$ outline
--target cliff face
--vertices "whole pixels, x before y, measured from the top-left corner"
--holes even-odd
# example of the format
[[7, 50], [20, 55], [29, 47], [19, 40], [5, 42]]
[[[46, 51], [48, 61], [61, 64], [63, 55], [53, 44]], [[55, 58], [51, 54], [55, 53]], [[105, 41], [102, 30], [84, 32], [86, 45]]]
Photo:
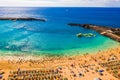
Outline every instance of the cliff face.
[[77, 26], [82, 27], [87, 29], [91, 29], [101, 34], [102, 35], [106, 36], [116, 41], [120, 42], [120, 28], [112, 28], [103, 26], [99, 26], [88, 24], [80, 24], [70, 23], [67, 25], [73, 26]]

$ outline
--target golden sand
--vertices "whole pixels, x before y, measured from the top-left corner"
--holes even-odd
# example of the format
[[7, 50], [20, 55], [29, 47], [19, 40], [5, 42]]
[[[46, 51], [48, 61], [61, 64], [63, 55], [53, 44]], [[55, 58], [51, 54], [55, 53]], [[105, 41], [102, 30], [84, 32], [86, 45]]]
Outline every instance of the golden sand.
[[[63, 76], [68, 78], [68, 80], [94, 80], [96, 78], [101, 78], [103, 80], [120, 80], [120, 77], [116, 77], [112, 75], [116, 75], [120, 73], [120, 70], [120, 68], [117, 69], [119, 72], [118, 72], [115, 74], [114, 72], [113, 74], [114, 70], [109, 70], [108, 72], [109, 67], [103, 66], [102, 66], [99, 64], [115, 61], [119, 61], [120, 59], [120, 47], [116, 47], [118, 48], [109, 49], [105, 51], [100, 51], [96, 54], [86, 54], [77, 56], [61, 57], [49, 57], [47, 58], [41, 57], [35, 56], [37, 57], [29, 56], [8, 56], [2, 57], [1, 55], [0, 62], [0, 71], [2, 71], [6, 73], [3, 75], [5, 80], [7, 80], [8, 76], [10, 71], [17, 70], [19, 68], [23, 70], [34, 70], [42, 68], [55, 68], [62, 67], [62, 73], [61, 73]], [[96, 70], [104, 70], [103, 74], [102, 75]], [[117, 66], [114, 63], [113, 67]]]

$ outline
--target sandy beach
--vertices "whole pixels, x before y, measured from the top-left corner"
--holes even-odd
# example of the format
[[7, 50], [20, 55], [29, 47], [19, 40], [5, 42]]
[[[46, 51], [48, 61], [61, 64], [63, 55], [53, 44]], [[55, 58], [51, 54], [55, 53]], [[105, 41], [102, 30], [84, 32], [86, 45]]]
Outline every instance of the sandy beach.
[[[94, 54], [86, 54], [77, 56], [73, 56], [55, 57], [47, 57], [29, 56], [1, 56], [0, 61], [0, 70], [1, 74], [3, 71], [3, 75], [2, 73], [3, 78], [2, 79], [8, 80], [9, 76], [11, 71], [18, 71], [18, 69], [26, 71], [29, 70], [49, 69], [57, 70], [59, 74], [63, 76], [64, 79], [62, 80], [119, 80], [120, 78], [120, 48], [118, 45], [118, 47], [106, 50], [107, 51], [99, 51], [98, 53]], [[21, 78], [20, 80], [22, 80]], [[36, 78], [35, 80], [37, 80]]]

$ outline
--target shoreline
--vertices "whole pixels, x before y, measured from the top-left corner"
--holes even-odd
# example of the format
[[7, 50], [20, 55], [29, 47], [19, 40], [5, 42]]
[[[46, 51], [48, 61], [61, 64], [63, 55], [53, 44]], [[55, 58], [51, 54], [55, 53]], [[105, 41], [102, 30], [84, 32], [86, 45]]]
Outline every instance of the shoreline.
[[[35, 51], [31, 52], [26, 52], [22, 51], [24, 52], [18, 51], [11, 51], [7, 50], [9, 51], [5, 50], [0, 50], [0, 57], [3, 56], [4, 57], [11, 56], [12, 57], [13, 56], [20, 57], [18, 56], [23, 57], [29, 57], [27, 56], [32, 57], [34, 56], [39, 57], [49, 57], [47, 58], [52, 57], [62, 57], [66, 56], [64, 57], [68, 56], [66, 57], [73, 56], [80, 56], [86, 54], [96, 54], [100, 51], [105, 51], [111, 48], [116, 48], [120, 46], [120, 43], [115, 41], [111, 42], [112, 40], [109, 42], [106, 41], [103, 45], [99, 45], [101, 46], [99, 47], [96, 46], [96, 48], [92, 48], [91, 50], [91, 47], [86, 49], [85, 47], [85, 49], [81, 48], [77, 48], [73, 49], [64, 50], [59, 53], [59, 50], [54, 52], [52, 51], [48, 52], [50, 51], [37, 51], [33, 52]], [[112, 44], [107, 44], [110, 43]]]
[[82, 54], [74, 55], [70, 56], [72, 55], [66, 56], [42, 56], [38, 55], [40, 56], [36, 55], [23, 55], [25, 54], [21, 55], [20, 54], [16, 55], [12, 55], [4, 56], [0, 56], [0, 62], [4, 60], [5, 61], [11, 60], [15, 60], [16, 61], [20, 59], [29, 60], [39, 60], [40, 59], [44, 61], [44, 60], [48, 60], [52, 59], [56, 60], [59, 59], [59, 60], [73, 58], [79, 57], [77, 58], [81, 57], [81, 58], [85, 56], [98, 56], [96, 55], [100, 56], [98, 55], [104, 55], [105, 52], [105, 54], [108, 53], [107, 55], [109, 55], [111, 53], [112, 55], [112, 49], [114, 54], [114, 51], [119, 52], [120, 50], [120, 46], [115, 46], [117, 47], [106, 49], [108, 50], [101, 50], [96, 53], [90, 53]]

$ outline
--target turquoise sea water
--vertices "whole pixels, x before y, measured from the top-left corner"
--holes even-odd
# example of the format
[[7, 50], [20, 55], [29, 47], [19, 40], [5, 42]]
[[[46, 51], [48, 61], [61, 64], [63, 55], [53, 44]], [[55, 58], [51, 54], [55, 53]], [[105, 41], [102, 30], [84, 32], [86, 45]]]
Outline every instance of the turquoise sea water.
[[[86, 23], [99, 25], [115, 27], [120, 27], [120, 8], [5, 8], [1, 7], [0, 10], [0, 17], [26, 17], [43, 18], [47, 19], [47, 22], [34, 21], [24, 21], [20, 20], [20, 21], [0, 20], [0, 53], [1, 55], [18, 54], [23, 54], [21, 53], [29, 54], [48, 55], [71, 55], [89, 53], [97, 52], [100, 50], [105, 50], [116, 46], [120, 46], [120, 44], [119, 43], [112, 40], [99, 34], [94, 31], [85, 29], [78, 27], [71, 27], [67, 25], [67, 24], [71, 22], [78, 23]], [[85, 37], [79, 38], [75, 35], [78, 33], [92, 33], [96, 35], [96, 37], [91, 37], [89, 38]]]

